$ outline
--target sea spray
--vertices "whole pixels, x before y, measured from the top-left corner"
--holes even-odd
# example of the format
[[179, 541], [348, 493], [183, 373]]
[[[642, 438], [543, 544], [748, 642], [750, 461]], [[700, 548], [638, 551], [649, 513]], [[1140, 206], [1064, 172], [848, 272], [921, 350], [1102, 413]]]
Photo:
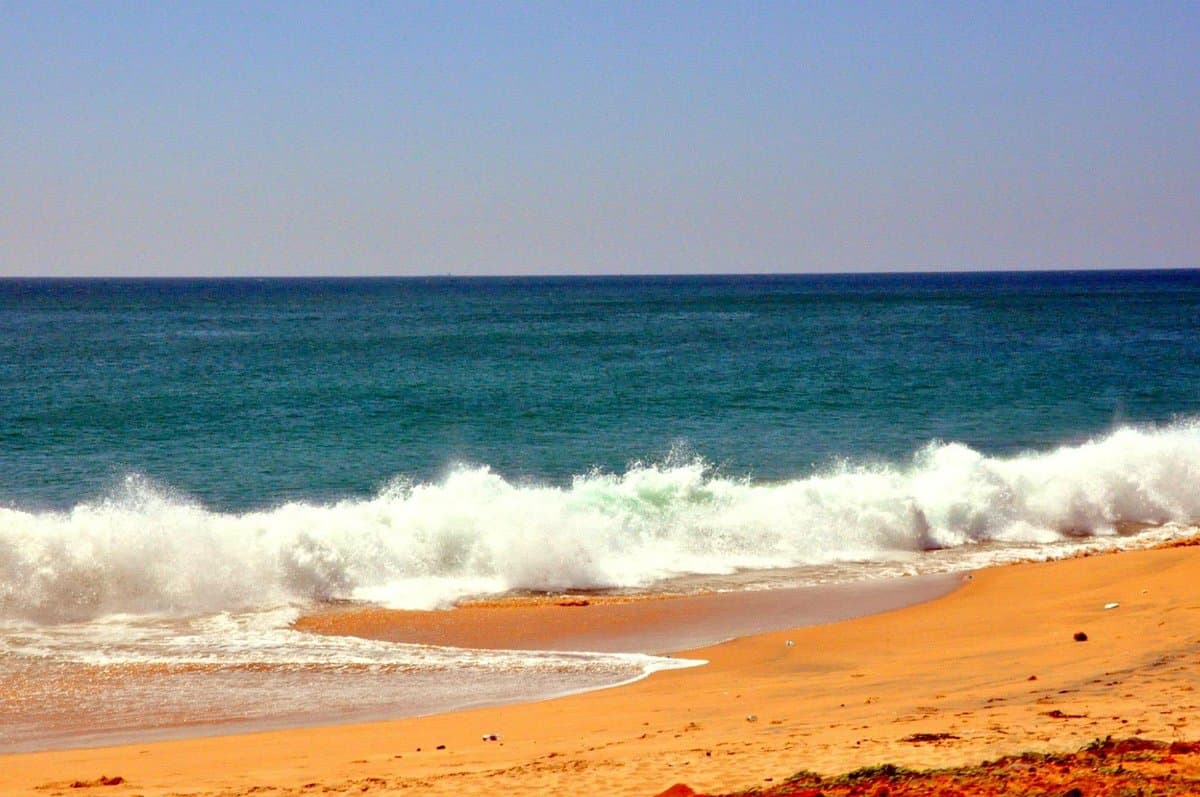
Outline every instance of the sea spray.
[[435, 484], [397, 479], [373, 497], [322, 504], [299, 502], [243, 513], [216, 512], [133, 475], [113, 494], [59, 513], [0, 508], [0, 617], [46, 623], [80, 621], [113, 613], [177, 616], [254, 610], [335, 598], [368, 599], [411, 609], [444, 606], [466, 595], [511, 591], [640, 587], [671, 576], [862, 562], [913, 561], [923, 551], [985, 547], [997, 561], [1018, 546], [1026, 557], [1065, 540], [1114, 539], [1127, 524], [1191, 524], [1200, 514], [1200, 422], [1186, 421], [1161, 428], [1123, 428], [1088, 442], [1008, 457], [989, 457], [958, 443], [930, 443], [903, 465], [844, 462], [805, 477], [770, 484], [722, 475], [699, 460], [633, 465], [621, 474], [595, 472], [578, 476], [568, 487], [514, 483], [483, 467], [459, 467]]

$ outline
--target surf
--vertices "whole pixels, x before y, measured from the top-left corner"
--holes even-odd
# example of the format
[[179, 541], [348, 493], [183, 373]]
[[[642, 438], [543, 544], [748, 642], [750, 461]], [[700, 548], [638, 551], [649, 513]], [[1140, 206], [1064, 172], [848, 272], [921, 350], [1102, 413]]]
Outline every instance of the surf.
[[60, 512], [0, 507], [0, 617], [40, 623], [78, 622], [113, 614], [176, 616], [265, 609], [337, 599], [368, 600], [399, 608], [443, 608], [464, 597], [520, 591], [643, 588], [670, 578], [804, 567], [824, 568], [822, 578], [872, 562], [888, 575], [1002, 561], [1007, 557], [1049, 558], [1085, 545], [1130, 546], [1145, 540], [1184, 534], [1200, 515], [1200, 421], [1188, 420], [1161, 427], [1123, 427], [1091, 440], [1005, 457], [988, 456], [959, 443], [930, 442], [905, 462], [838, 461], [803, 477], [767, 483], [725, 474], [699, 458], [633, 464], [621, 473], [588, 472], [560, 486], [511, 481], [483, 466], [457, 466], [435, 483], [396, 478], [372, 496], [323, 503], [295, 502], [243, 512], [220, 512], [133, 474], [107, 495]]

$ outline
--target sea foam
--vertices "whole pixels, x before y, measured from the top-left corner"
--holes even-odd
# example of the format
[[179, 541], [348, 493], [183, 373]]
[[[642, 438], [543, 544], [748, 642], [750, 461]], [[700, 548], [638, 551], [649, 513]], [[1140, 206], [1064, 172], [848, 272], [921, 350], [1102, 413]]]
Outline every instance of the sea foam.
[[465, 596], [518, 590], [640, 587], [671, 576], [859, 562], [914, 562], [926, 551], [987, 549], [998, 560], [1019, 547], [1025, 557], [1065, 540], [1120, 541], [1129, 524], [1190, 524], [1200, 517], [1200, 422], [1189, 421], [1162, 428], [1123, 428], [1088, 442], [1009, 457], [989, 457], [957, 443], [931, 443], [903, 464], [840, 463], [803, 478], [769, 484], [721, 475], [699, 460], [632, 465], [622, 474], [589, 473], [564, 486], [511, 483], [485, 467], [458, 467], [437, 483], [394, 482], [374, 496], [323, 504], [297, 502], [243, 514], [213, 511], [133, 475], [115, 493], [64, 512], [33, 512], [0, 507], [0, 618], [46, 623], [80, 621], [115, 613], [176, 616], [263, 609], [334, 598], [368, 599], [407, 608], [434, 608]]

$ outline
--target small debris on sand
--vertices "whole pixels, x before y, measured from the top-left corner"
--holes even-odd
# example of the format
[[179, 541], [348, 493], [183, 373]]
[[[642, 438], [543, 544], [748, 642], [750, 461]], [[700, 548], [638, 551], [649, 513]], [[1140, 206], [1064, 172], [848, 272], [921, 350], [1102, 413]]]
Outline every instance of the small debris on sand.
[[102, 774], [98, 779], [90, 781], [77, 780], [70, 783], [69, 787], [74, 789], [85, 788], [90, 788], [98, 786], [116, 786], [125, 783], [125, 779], [120, 776], [109, 777]]
[[944, 733], [915, 733], [900, 739], [904, 742], [915, 743], [935, 742], [947, 740], [953, 740], [962, 738], [954, 734]]
[[1078, 642], [1083, 642], [1088, 640], [1088, 635], [1084, 632], [1080, 631], [1073, 634], [1073, 639]]

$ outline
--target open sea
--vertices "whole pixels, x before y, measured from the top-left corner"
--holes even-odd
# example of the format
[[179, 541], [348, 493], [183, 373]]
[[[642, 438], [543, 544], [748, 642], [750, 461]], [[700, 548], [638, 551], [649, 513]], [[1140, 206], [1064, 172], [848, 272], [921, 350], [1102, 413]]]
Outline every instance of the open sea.
[[306, 635], [288, 627], [299, 614], [334, 599], [433, 610], [470, 596], [565, 590], [755, 589], [958, 571], [1000, 562], [1146, 544], [1192, 533], [1200, 516], [1200, 270], [1048, 273], [479, 279], [0, 280], [0, 752], [168, 735], [412, 714], [614, 684], [681, 661], [639, 654], [481, 652]]

